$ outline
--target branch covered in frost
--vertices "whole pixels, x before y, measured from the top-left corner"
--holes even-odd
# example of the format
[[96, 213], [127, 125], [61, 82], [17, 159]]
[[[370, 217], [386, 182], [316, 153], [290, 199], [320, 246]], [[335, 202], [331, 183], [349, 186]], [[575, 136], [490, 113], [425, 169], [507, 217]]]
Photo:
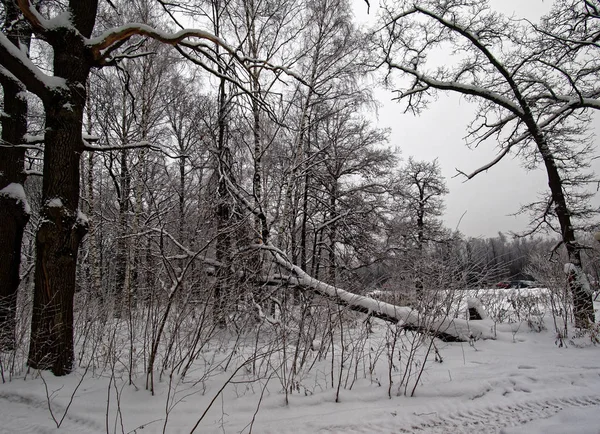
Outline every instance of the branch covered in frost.
[[110, 53], [121, 46], [125, 42], [134, 36], [143, 36], [151, 38], [163, 43], [171, 45], [177, 45], [187, 39], [193, 38], [203, 40], [207, 40], [223, 48], [230, 54], [239, 57], [236, 49], [232, 47], [223, 40], [209, 32], [199, 29], [186, 29], [171, 34], [160, 31], [148, 25], [139, 23], [133, 23], [109, 30], [101, 35], [89, 40], [88, 44], [91, 48], [97, 61], [102, 61], [108, 57]]
[[386, 62], [389, 68], [398, 70], [411, 75], [421, 82], [427, 84], [427, 86], [406, 91], [400, 93], [399, 99], [405, 98], [414, 94], [421, 93], [430, 88], [441, 90], [448, 90], [458, 92], [463, 94], [482, 98], [490, 101], [520, 116], [523, 116], [523, 110], [509, 99], [498, 93], [480, 87], [462, 83], [455, 81], [448, 81], [438, 80], [424, 74], [416, 70], [394, 62], [388, 59]]
[[21, 11], [25, 17], [31, 24], [34, 29], [38, 34], [43, 35], [50, 26], [48, 21], [30, 4], [30, 0], [17, 0], [17, 3]]
[[364, 296], [358, 295], [328, 284], [309, 275], [299, 267], [293, 264], [281, 250], [269, 245], [261, 244], [252, 247], [270, 252], [277, 264], [293, 274], [294, 278], [293, 282], [304, 290], [312, 291], [352, 310], [364, 313], [389, 322], [397, 323], [406, 329], [431, 334], [445, 341], [468, 341], [474, 338], [493, 339], [489, 325], [484, 323], [474, 323], [455, 318], [429, 318], [426, 314], [409, 307], [397, 306]]
[[84, 149], [88, 151], [102, 152], [105, 151], [117, 151], [126, 149], [130, 149], [149, 148], [156, 151], [161, 151], [161, 149], [147, 141], [143, 141], [135, 143], [126, 144], [126, 145], [111, 146], [93, 145], [89, 143], [87, 139], [84, 139]]

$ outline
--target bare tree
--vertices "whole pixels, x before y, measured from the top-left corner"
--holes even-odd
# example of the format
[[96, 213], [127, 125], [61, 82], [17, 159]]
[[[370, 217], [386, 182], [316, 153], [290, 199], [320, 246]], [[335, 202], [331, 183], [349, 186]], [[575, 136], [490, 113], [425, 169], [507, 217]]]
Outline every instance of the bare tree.
[[[392, 152], [382, 147], [387, 139], [386, 132], [371, 127], [369, 122], [357, 116], [353, 116], [351, 111], [356, 107], [351, 104], [326, 115], [320, 125], [315, 146], [318, 160], [322, 162], [313, 170], [315, 194], [321, 197], [322, 221], [316, 232], [323, 232], [326, 241], [319, 245], [313, 263], [321, 257], [328, 272], [328, 281], [335, 285], [337, 274], [338, 262], [341, 252], [360, 251], [365, 238], [355, 236], [359, 233], [372, 236], [382, 227], [377, 225], [377, 215], [382, 205], [378, 199], [383, 197], [389, 192], [389, 182], [387, 176], [396, 160]], [[315, 264], [315, 271], [322, 264]]]
[[439, 219], [442, 215], [444, 207], [442, 197], [448, 193], [438, 162], [417, 161], [410, 156], [407, 162], [400, 170], [400, 177], [398, 187], [398, 194], [400, 198], [400, 206], [404, 211], [404, 215], [408, 219], [409, 231], [417, 238], [412, 240], [418, 250], [423, 250], [424, 245], [432, 241], [439, 241], [445, 234]]
[[308, 258], [308, 238], [307, 229], [309, 217], [309, 191], [313, 188], [311, 180], [318, 152], [316, 140], [324, 118], [347, 104], [359, 103], [359, 99], [363, 103], [368, 99], [368, 95], [358, 84], [361, 69], [358, 61], [363, 53], [361, 41], [363, 37], [353, 25], [347, 1], [341, 0], [306, 3], [305, 19], [306, 24], [301, 35], [301, 43], [298, 62], [305, 78], [307, 86], [298, 86], [291, 98], [295, 122], [286, 122], [291, 131], [289, 158], [284, 167], [285, 175], [282, 183], [283, 209], [279, 227], [280, 245], [289, 249], [295, 260], [298, 255], [301, 266], [306, 270]]
[[440, 219], [444, 209], [443, 196], [448, 192], [437, 161], [430, 162], [424, 161], [417, 161], [410, 156], [405, 165], [401, 168], [395, 188], [395, 195], [397, 202], [393, 207], [395, 216], [391, 225], [390, 238], [395, 241], [400, 250], [396, 256], [396, 266], [404, 269], [414, 278], [417, 298], [421, 299], [423, 295], [423, 264], [428, 261], [429, 248], [433, 242], [442, 242], [448, 235]]
[[[580, 195], [580, 188], [592, 179], [585, 173], [587, 154], [591, 145], [584, 134], [587, 118], [573, 101], [547, 98], [550, 89], [560, 93], [563, 83], [556, 80], [557, 74], [546, 74], [547, 68], [542, 68], [545, 48], [538, 45], [529, 46], [526, 42], [533, 27], [507, 18], [490, 10], [487, 2], [475, 2], [467, 0], [453, 0], [441, 3], [427, 0], [416, 5], [407, 1], [399, 2], [396, 9], [388, 9], [381, 32], [376, 35], [383, 58], [381, 63], [389, 69], [389, 77], [400, 72], [402, 82], [398, 91], [398, 99], [404, 101], [408, 110], [417, 112], [425, 107], [430, 97], [441, 91], [456, 92], [479, 104], [478, 116], [469, 128], [468, 142], [476, 145], [489, 139], [496, 139], [500, 148], [498, 155], [493, 161], [465, 176], [469, 179], [493, 167], [511, 153], [521, 153], [530, 168], [541, 164], [548, 177], [549, 195], [529, 208], [537, 213], [532, 230], [549, 227], [561, 235], [573, 271], [578, 277], [570, 279], [577, 327], [588, 328], [594, 321], [592, 296], [581, 272], [581, 246], [577, 241], [575, 233], [577, 219], [589, 216], [585, 191]], [[432, 53], [440, 49], [454, 50], [452, 58], [443, 65], [437, 64]], [[572, 89], [564, 89], [569, 95]]]

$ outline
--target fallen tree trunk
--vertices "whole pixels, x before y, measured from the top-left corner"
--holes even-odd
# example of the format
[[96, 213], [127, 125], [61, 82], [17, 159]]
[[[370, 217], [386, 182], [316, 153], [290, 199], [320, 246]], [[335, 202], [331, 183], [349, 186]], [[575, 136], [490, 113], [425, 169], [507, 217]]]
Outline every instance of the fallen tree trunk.
[[355, 311], [361, 312], [388, 322], [399, 324], [405, 329], [432, 335], [446, 342], [466, 342], [479, 339], [494, 339], [490, 324], [486, 320], [473, 322], [456, 318], [445, 317], [441, 318], [433, 318], [410, 307], [397, 306], [364, 296], [358, 295], [328, 284], [312, 277], [299, 267], [292, 263], [283, 252], [273, 246], [261, 244], [253, 247], [269, 251], [273, 256], [275, 263], [292, 274], [284, 279], [306, 291], [311, 291]]
[[[309, 291], [331, 300], [352, 310], [392, 323], [398, 324], [405, 329], [432, 335], [446, 342], [467, 342], [479, 339], [495, 339], [492, 330], [492, 325], [489, 320], [469, 321], [445, 316], [437, 318], [410, 307], [393, 305], [368, 297], [352, 293], [314, 278], [290, 261], [284, 252], [269, 244], [256, 244], [246, 248], [261, 250], [265, 250], [271, 254], [275, 263], [289, 274], [274, 273], [262, 278], [262, 283], [268, 285], [275, 285], [284, 283], [294, 285], [304, 291]], [[161, 230], [160, 232], [165, 234], [169, 237], [183, 250], [184, 254], [173, 258], [185, 259], [192, 257], [197, 257], [197, 253], [190, 251], [169, 234]], [[207, 272], [213, 275], [222, 264], [210, 258], [202, 257], [201, 261], [210, 267]]]

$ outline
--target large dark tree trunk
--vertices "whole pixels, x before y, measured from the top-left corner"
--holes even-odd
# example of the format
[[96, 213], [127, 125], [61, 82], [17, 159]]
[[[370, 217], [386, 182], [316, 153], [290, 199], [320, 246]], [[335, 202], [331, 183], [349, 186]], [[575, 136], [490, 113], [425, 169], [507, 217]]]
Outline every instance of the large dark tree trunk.
[[46, 114], [46, 146], [43, 166], [54, 169], [44, 171], [44, 177], [42, 195], [43, 201], [41, 213], [42, 221], [36, 237], [36, 246], [37, 250], [29, 364], [32, 368], [51, 369], [55, 375], [63, 375], [70, 372], [73, 366], [74, 355], [73, 346], [73, 300], [75, 292], [75, 282], [77, 258], [80, 242], [87, 230], [86, 221], [78, 215], [79, 192], [79, 161], [82, 149], [81, 142], [81, 124], [83, 108], [83, 100], [79, 96], [71, 98], [71, 111], [64, 108], [66, 101], [45, 104]]
[[[11, 349], [14, 345], [15, 319], [17, 292], [20, 282], [20, 274], [21, 247], [24, 230], [30, 216], [23, 196], [21, 200], [16, 193], [23, 188], [24, 149], [12, 149], [2, 147], [0, 151], [0, 349]], [[3, 87], [4, 91], [4, 108], [7, 113], [11, 113], [11, 118], [3, 118], [2, 127], [2, 139], [4, 143], [19, 144], [25, 134], [27, 125], [26, 121], [27, 105], [24, 93], [16, 83], [5, 83]]]
[[66, 79], [67, 89], [55, 92], [44, 100], [46, 116], [46, 125], [41, 217], [42, 221], [36, 236], [37, 251], [35, 277], [35, 285], [28, 365], [37, 369], [51, 369], [55, 375], [64, 375], [71, 372], [74, 360], [73, 337], [73, 302], [76, 284], [76, 268], [79, 245], [87, 230], [87, 221], [79, 212], [80, 157], [83, 150], [82, 133], [83, 116], [86, 97], [86, 84], [93, 59], [81, 35], [90, 36], [94, 24], [97, 5], [96, 1], [80, 2], [72, 0], [69, 6], [73, 22], [82, 34], [63, 28], [54, 29], [46, 35], [54, 50], [54, 76]]
[[[6, 146], [0, 147], [0, 350], [14, 349], [15, 339], [17, 292], [20, 282], [20, 274], [21, 248], [24, 230], [29, 218], [29, 214], [24, 195], [14, 194], [21, 193], [25, 179], [24, 170], [25, 148], [7, 148], [7, 144], [13, 146], [21, 144], [27, 131], [27, 103], [25, 87], [14, 78], [0, 73], [0, 80], [4, 94], [4, 111], [11, 115], [2, 117], [2, 143]], [[32, 31], [19, 17], [18, 9], [12, 0], [5, 0], [4, 4], [5, 8], [5, 26], [8, 37], [14, 45], [22, 44], [28, 46]]]

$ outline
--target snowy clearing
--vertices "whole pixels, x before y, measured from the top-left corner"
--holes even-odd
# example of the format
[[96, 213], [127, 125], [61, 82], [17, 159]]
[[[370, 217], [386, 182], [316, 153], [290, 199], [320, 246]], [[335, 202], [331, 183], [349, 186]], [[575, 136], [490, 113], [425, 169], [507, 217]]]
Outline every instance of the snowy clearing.
[[[389, 348], [390, 326], [377, 321], [365, 341], [364, 349], [355, 353], [347, 346], [346, 370], [340, 369], [338, 356], [327, 354], [320, 360], [316, 356], [313, 368], [297, 376], [285, 404], [283, 360], [291, 354], [272, 350], [267, 332], [256, 342], [251, 342], [252, 332], [238, 351], [229, 352], [235, 337], [222, 335], [220, 341], [209, 344], [184, 379], [175, 374], [170, 378], [167, 371], [155, 377], [155, 397], [144, 388], [145, 376], [138, 372], [130, 386], [123, 360], [113, 360], [114, 366], [94, 365], [87, 370], [82, 365], [73, 375], [57, 378], [48, 373], [30, 373], [0, 385], [0, 433], [129, 433], [190, 433], [200, 418], [196, 432], [209, 433], [403, 433], [600, 433], [600, 348], [589, 344], [589, 339], [570, 340], [559, 349], [552, 331], [534, 332], [525, 324], [497, 324], [497, 339], [464, 343], [435, 342], [443, 362], [435, 361], [431, 352], [413, 398], [410, 393], [424, 354], [424, 346], [419, 347], [412, 363], [411, 379], [399, 387], [406, 369], [406, 351], [394, 356], [390, 370]], [[415, 335], [407, 333], [397, 341], [399, 346], [408, 346]], [[60, 422], [73, 395], [73, 400], [58, 430], [48, 407], [49, 403], [55, 419]], [[360, 333], [361, 322], [357, 322], [345, 333]], [[340, 378], [342, 383], [337, 404], [336, 392]], [[254, 359], [252, 347], [262, 356]], [[342, 347], [334, 345], [338, 355]], [[269, 355], [260, 352], [269, 347]], [[388, 399], [390, 373], [392, 382]]]

